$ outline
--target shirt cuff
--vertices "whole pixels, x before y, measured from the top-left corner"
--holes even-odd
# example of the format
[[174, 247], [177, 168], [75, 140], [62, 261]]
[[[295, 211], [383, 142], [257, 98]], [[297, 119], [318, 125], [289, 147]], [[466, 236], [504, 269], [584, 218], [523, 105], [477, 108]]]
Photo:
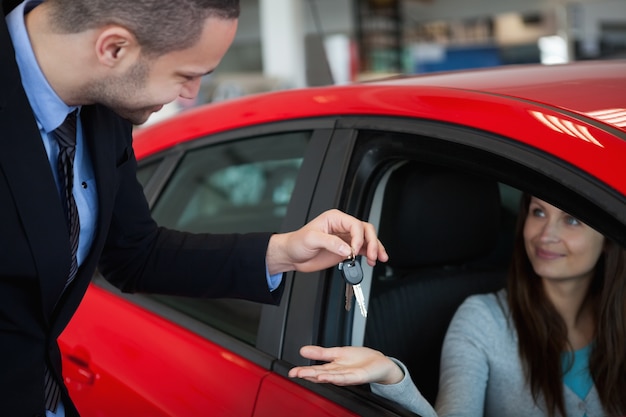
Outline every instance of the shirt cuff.
[[269, 271], [266, 264], [266, 278], [270, 292], [272, 292], [277, 289], [280, 285], [282, 281], [282, 278], [283, 274], [281, 273], [276, 274], [272, 275], [269, 274]]

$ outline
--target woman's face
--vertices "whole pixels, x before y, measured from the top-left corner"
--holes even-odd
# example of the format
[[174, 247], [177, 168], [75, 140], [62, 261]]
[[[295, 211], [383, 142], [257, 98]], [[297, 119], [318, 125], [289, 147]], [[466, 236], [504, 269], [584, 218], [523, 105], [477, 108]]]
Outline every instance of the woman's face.
[[545, 280], [588, 279], [592, 277], [595, 266], [603, 249], [604, 243], [604, 236], [565, 212], [539, 199], [532, 197], [529, 205], [529, 209], [523, 231], [526, 250], [530, 261], [536, 273]]

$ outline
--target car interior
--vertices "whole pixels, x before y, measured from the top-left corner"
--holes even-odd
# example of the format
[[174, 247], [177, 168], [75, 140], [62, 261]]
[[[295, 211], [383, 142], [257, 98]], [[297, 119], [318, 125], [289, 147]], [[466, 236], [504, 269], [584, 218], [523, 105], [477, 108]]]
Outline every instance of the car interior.
[[[494, 180], [451, 169], [412, 161], [404, 164], [391, 173], [385, 187], [379, 230], [380, 239], [384, 242], [390, 256], [389, 263], [378, 265], [373, 272], [363, 344], [402, 360], [407, 366], [415, 383], [427, 400], [434, 404], [438, 385], [440, 352], [447, 327], [456, 309], [466, 297], [472, 294], [491, 292], [503, 288], [515, 228], [515, 211], [519, 194]], [[503, 197], [515, 201], [503, 202]]]

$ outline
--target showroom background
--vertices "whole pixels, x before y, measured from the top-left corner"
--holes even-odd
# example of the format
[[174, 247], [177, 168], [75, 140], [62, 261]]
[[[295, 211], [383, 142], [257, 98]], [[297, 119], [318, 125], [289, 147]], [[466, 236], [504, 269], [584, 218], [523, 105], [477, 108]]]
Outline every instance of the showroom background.
[[549, 64], [591, 59], [606, 59], [626, 57], [626, 0], [413, 0], [241, 0], [241, 14], [238, 33], [232, 46], [217, 71], [205, 79], [199, 97], [193, 102], [177, 101], [152, 117], [150, 122], [157, 121], [188, 107], [258, 92], [316, 85], [339, 84], [382, 77], [392, 74], [426, 73], [436, 71], [539, 62]]

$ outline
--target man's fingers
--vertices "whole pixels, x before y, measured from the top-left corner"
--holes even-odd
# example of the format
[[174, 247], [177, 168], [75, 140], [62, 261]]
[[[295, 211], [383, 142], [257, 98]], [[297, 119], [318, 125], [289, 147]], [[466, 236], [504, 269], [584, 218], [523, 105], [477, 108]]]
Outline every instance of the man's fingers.
[[[377, 237], [375, 229], [371, 224], [359, 221], [351, 221], [353, 222], [340, 223], [340, 226], [335, 226], [330, 222], [328, 233], [313, 231], [309, 241], [312, 246], [319, 249], [323, 249], [336, 254], [342, 257], [348, 257], [352, 255], [352, 250], [356, 254], [365, 255], [369, 264], [373, 266], [378, 259], [384, 262], [388, 261], [388, 256], [384, 247]], [[343, 240], [341, 236], [343, 236], [347, 239], [350, 238], [349, 244]]]
[[373, 225], [359, 220], [337, 210], [333, 209], [322, 214], [298, 230], [270, 239], [276, 244], [269, 246], [267, 258], [270, 272], [275, 273], [293, 269], [304, 272], [316, 271], [327, 268], [344, 260], [354, 255], [366, 256], [368, 265], [374, 266], [378, 260], [386, 262], [388, 257], [384, 247], [378, 239]]
[[351, 246], [338, 236], [314, 230], [308, 232], [306, 239], [306, 246], [310, 249], [308, 250], [317, 251], [324, 250], [336, 255], [340, 258], [346, 258], [352, 255], [352, 251]]
[[364, 246], [359, 253], [366, 256], [368, 264], [371, 266], [375, 266], [377, 259], [385, 263], [388, 259], [388, 255], [384, 246], [378, 239], [376, 232], [372, 224], [367, 223], [363, 223], [364, 229], [365, 242]]

